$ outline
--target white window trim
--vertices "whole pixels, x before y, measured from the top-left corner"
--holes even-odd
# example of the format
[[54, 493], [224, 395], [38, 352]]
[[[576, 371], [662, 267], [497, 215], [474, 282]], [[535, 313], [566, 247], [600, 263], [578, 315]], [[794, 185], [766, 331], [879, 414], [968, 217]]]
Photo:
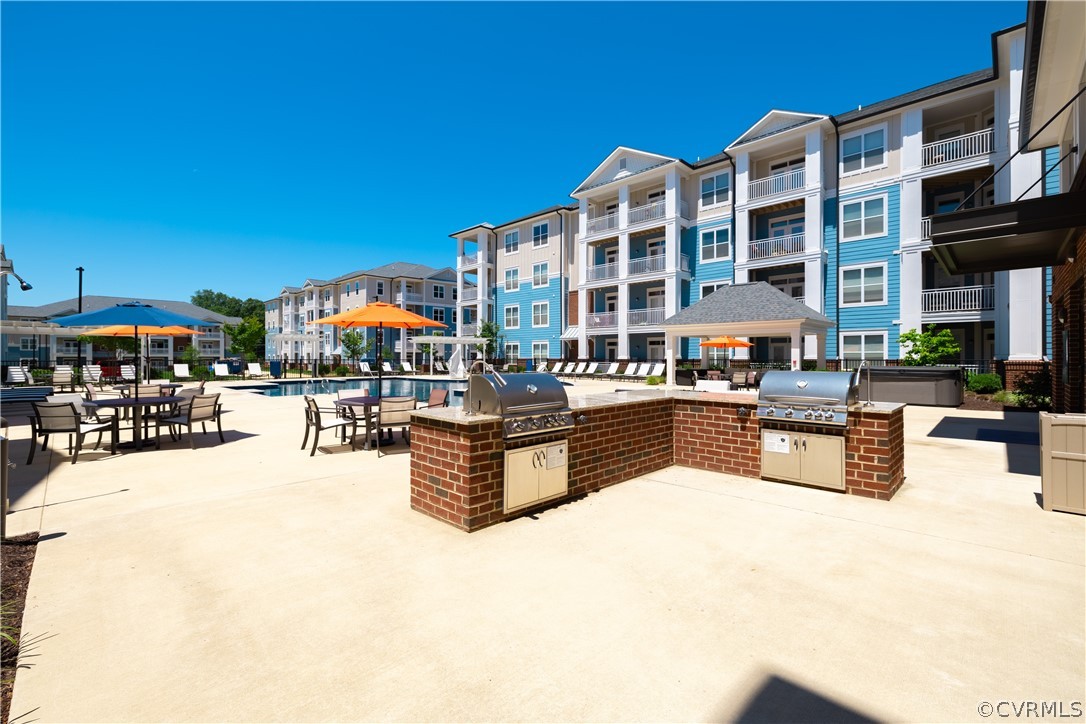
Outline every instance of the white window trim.
[[[532, 279], [533, 288], [541, 288], [549, 286], [550, 273], [549, 262], [541, 262], [533, 264]], [[543, 284], [535, 284], [536, 276], [535, 268], [543, 265], [547, 266], [546, 274], [543, 275]]]
[[[520, 290], [519, 268], [514, 268], [510, 269], [506, 269], [503, 287], [505, 292], [515, 292]], [[510, 287], [508, 275], [510, 271], [516, 272], [516, 283], [515, 287]]]
[[[442, 284], [433, 284], [432, 287], [431, 294], [433, 299], [444, 299], [445, 297], [446, 285]], [[442, 291], [440, 297], [437, 292], [438, 288]]]
[[441, 307], [435, 307], [432, 311], [432, 320], [443, 323], [445, 322], [445, 309]]
[[[503, 314], [502, 318], [505, 323], [505, 329], [520, 329], [520, 307], [519, 303], [514, 305], [503, 305]], [[517, 323], [514, 327], [508, 324], [509, 316], [508, 312], [513, 309], [517, 309]]]
[[884, 355], [883, 359], [887, 359], [888, 349], [888, 334], [886, 330], [856, 330], [840, 331], [838, 341], [838, 351], [840, 359], [857, 359], [844, 357], [844, 338], [848, 336], [860, 336], [862, 348], [860, 357], [858, 359], [865, 359], [866, 348], [866, 344], [862, 339], [871, 336], [882, 336]]
[[[699, 229], [697, 238], [698, 252], [699, 263], [712, 263], [732, 260], [731, 251], [731, 230], [729, 225], [722, 226], [705, 229]], [[704, 259], [703, 252], [702, 235], [709, 232], [714, 232], [714, 240], [718, 231], [726, 231], [728, 236], [727, 247], [727, 254], [723, 257], [718, 257], [711, 259]], [[714, 246], [719, 245], [719, 241], [714, 241]]]
[[[546, 340], [533, 340], [531, 344], [532, 346], [532, 356], [533, 360], [544, 359], [548, 359], [550, 356], [549, 349], [550, 343]], [[543, 354], [537, 354], [536, 347], [541, 345], [545, 350]]]
[[[882, 238], [889, 235], [889, 204], [887, 191], [882, 193], [874, 194], [851, 198], [839, 202], [838, 215], [838, 235], [842, 243], [850, 243], [867, 239]], [[883, 208], [884, 228], [882, 232], [878, 234], [867, 234], [860, 236], [846, 239], [844, 236], [844, 224], [843, 211], [845, 206], [858, 203], [862, 204], [876, 198], [883, 198]]]
[[722, 286], [731, 286], [731, 280], [722, 280], [715, 282], [705, 282], [700, 285], [700, 299], [704, 299], [708, 295], [706, 292], [706, 287], [713, 287], [713, 290], [709, 294], [716, 290]]
[[[889, 305], [888, 292], [889, 287], [888, 272], [888, 266], [886, 262], [873, 262], [871, 263], [860, 263], [839, 267], [838, 288], [838, 304], [843, 309], [849, 309], [863, 307], [885, 306]], [[843, 301], [844, 283], [843, 279], [845, 271], [862, 269], [881, 267], [883, 271], [883, 300], [879, 302], [871, 302], [847, 303]], [[861, 295], [865, 286], [861, 283]], [[861, 282], [863, 281], [863, 276], [861, 272]]]
[[[839, 164], [839, 173], [842, 178], [855, 176], [867, 172], [886, 168], [888, 164], [889, 150], [889, 137], [888, 124], [884, 122], [879, 124], [874, 124], [841, 136], [838, 152]], [[883, 162], [879, 165], [864, 167], [857, 170], [848, 172], [844, 172], [844, 154], [843, 149], [845, 141], [880, 129], [883, 131]]]
[[[520, 238], [519, 229], [503, 232], [502, 239], [503, 255], [512, 255], [519, 254], [520, 244]], [[508, 245], [506, 242], [506, 237], [512, 234], [517, 234], [517, 247], [515, 251], [509, 251]]]
[[[732, 201], [733, 187], [731, 170], [726, 170], [705, 174], [699, 177], [697, 189], [699, 209], [706, 210], [719, 209], [729, 205]], [[705, 205], [702, 198], [702, 184], [706, 179], [715, 178], [722, 175], [728, 177], [728, 196], [727, 200]]]
[[[518, 360], [521, 359], [520, 352], [520, 345], [519, 341], [509, 341], [505, 343], [505, 347], [503, 351], [506, 359], [514, 359]], [[511, 354], [511, 350], [515, 350], [515, 354]]]
[[[532, 328], [548, 328], [550, 325], [549, 301], [536, 301], [532, 303]], [[536, 324], [535, 322], [537, 306], [546, 308], [547, 324]]]
[[[542, 221], [544, 222], [539, 222], [532, 225], [532, 249], [547, 247], [549, 245], [550, 233], [550, 226], [549, 221]], [[536, 243], [535, 234], [536, 227], [547, 225], [547, 230], [542, 243]]]

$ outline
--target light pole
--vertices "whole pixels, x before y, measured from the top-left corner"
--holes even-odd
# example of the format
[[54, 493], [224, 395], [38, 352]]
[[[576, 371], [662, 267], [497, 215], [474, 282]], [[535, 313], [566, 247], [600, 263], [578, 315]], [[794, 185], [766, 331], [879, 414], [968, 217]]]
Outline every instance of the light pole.
[[[84, 268], [81, 266], [76, 268], [78, 275], [78, 312], [83, 313], [83, 278]], [[77, 355], [78, 365], [81, 375], [83, 364], [83, 350], [82, 343], [77, 339]]]

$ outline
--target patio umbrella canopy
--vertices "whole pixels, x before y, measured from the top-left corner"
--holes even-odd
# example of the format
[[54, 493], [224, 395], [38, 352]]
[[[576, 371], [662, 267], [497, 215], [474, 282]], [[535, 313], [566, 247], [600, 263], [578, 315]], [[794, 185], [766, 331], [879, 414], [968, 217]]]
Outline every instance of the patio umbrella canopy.
[[718, 337], [701, 341], [700, 346], [704, 347], [729, 349], [730, 348], [748, 348], [754, 346], [753, 343], [738, 339], [729, 335], [723, 335]]
[[377, 349], [376, 357], [378, 381], [377, 397], [380, 399], [383, 376], [381, 347], [383, 343], [383, 327], [414, 329], [430, 327], [447, 327], [447, 325], [384, 302], [372, 302], [366, 306], [315, 320], [308, 324], [330, 324], [346, 329], [362, 327], [377, 327], [376, 343]]
[[[131, 325], [132, 333], [137, 342], [136, 363], [136, 384], [134, 395], [137, 401], [140, 369], [139, 348], [139, 336], [142, 332], [141, 328], [150, 327], [160, 328], [174, 325], [181, 326], [198, 326], [204, 324], [203, 320], [172, 312], [137, 301], [133, 301], [88, 312], [56, 318], [49, 321], [64, 327], [106, 327], [118, 325]], [[98, 332], [87, 332], [92, 336]]]

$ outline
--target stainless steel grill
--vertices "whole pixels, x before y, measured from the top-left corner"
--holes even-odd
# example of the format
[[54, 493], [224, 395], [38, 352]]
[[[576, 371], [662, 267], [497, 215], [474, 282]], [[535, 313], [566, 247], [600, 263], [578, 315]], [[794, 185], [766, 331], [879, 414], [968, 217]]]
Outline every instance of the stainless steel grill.
[[543, 373], [514, 373], [502, 375], [495, 374], [471, 375], [465, 396], [464, 409], [469, 414], [493, 414], [503, 417], [503, 436], [507, 439], [554, 433], [571, 429], [575, 424], [564, 386], [554, 376]]
[[850, 407], [858, 403], [858, 378], [855, 372], [768, 371], [764, 376], [759, 387], [758, 415], [761, 420], [779, 420], [791, 422], [843, 426], [847, 424], [847, 414]]

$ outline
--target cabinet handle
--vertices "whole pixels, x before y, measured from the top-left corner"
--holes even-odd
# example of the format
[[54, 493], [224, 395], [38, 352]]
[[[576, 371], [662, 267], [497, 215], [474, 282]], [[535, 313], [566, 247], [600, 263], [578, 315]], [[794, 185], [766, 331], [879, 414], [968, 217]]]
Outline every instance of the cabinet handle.
[[806, 451], [807, 445], [806, 440], [804, 437], [802, 444], [803, 450]]
[[798, 451], [799, 447], [799, 442], [798, 438], [794, 438], [793, 441], [794, 449]]

